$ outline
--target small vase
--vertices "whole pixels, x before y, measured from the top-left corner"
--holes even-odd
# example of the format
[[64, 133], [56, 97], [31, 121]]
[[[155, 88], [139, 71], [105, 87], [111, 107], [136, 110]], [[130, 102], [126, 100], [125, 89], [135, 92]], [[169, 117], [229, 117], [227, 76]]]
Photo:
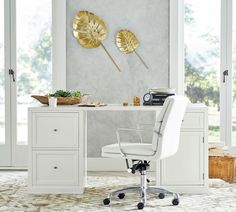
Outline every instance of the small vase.
[[49, 107], [57, 107], [57, 98], [55, 97], [48, 97]]

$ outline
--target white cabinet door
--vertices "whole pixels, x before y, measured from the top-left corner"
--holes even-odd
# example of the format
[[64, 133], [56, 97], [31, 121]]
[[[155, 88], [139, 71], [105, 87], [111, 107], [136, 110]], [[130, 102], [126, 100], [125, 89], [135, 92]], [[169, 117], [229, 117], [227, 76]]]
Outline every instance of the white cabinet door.
[[205, 161], [204, 154], [204, 144], [203, 146], [204, 138], [202, 132], [181, 132], [179, 151], [175, 155], [161, 161], [161, 177], [160, 182], [162, 186], [169, 185], [167, 186], [184, 185], [204, 185], [204, 159]]

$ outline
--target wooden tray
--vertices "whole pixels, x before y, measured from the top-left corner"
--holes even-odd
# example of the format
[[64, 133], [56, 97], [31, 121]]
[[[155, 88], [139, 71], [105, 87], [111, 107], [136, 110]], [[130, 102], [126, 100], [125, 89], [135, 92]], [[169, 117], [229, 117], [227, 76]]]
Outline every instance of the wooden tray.
[[[79, 97], [57, 97], [57, 105], [72, 105], [81, 103], [82, 101], [83, 96]], [[39, 101], [40, 103], [44, 104], [48, 104], [48, 96], [32, 95], [31, 97]]]

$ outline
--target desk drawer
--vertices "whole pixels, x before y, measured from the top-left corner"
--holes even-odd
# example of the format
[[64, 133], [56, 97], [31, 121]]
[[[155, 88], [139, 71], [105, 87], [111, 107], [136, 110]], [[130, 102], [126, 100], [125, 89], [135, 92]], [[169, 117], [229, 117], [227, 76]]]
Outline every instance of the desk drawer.
[[78, 152], [76, 151], [34, 151], [33, 154], [33, 184], [38, 185], [58, 185], [62, 186], [67, 185], [77, 185], [78, 183]]
[[76, 113], [36, 113], [34, 114], [33, 129], [33, 147], [49, 147], [70, 148], [74, 148], [78, 147], [78, 114]]
[[189, 112], [185, 113], [184, 119], [182, 125], [182, 129], [203, 129], [204, 127], [204, 113], [191, 112], [187, 113]]

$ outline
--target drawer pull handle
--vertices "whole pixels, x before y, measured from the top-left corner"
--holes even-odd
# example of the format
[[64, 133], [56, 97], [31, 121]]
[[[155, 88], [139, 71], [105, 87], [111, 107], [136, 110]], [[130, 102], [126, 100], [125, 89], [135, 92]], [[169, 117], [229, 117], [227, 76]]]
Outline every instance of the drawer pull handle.
[[57, 132], [58, 130], [59, 129], [54, 129], [54, 132]]
[[56, 166], [54, 166], [54, 169], [58, 169], [58, 167]]

